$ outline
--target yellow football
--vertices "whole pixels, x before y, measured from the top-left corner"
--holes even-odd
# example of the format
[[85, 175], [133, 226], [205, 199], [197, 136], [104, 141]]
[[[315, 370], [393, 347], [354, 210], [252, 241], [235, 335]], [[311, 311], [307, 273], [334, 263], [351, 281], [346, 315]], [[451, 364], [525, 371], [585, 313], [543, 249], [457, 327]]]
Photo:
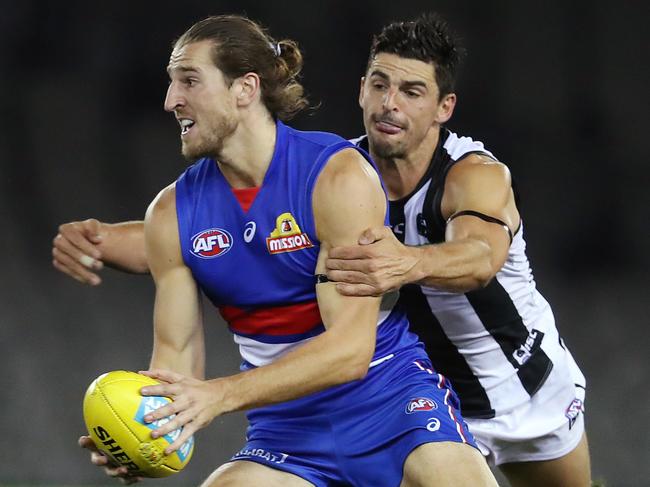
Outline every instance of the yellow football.
[[170, 418], [165, 418], [152, 423], [145, 423], [144, 415], [172, 401], [168, 397], [142, 396], [139, 391], [143, 386], [160, 384], [156, 380], [134, 372], [124, 371], [112, 371], [100, 376], [91, 383], [84, 397], [83, 408], [84, 420], [90, 436], [99, 450], [106, 454], [115, 464], [126, 466], [132, 475], [147, 477], [165, 477], [178, 472], [186, 466], [192, 456], [194, 444], [193, 437], [188, 440], [176, 451], [169, 455], [164, 455], [164, 451], [180, 434], [181, 428], [157, 439], [151, 437], [151, 431], [168, 422]]

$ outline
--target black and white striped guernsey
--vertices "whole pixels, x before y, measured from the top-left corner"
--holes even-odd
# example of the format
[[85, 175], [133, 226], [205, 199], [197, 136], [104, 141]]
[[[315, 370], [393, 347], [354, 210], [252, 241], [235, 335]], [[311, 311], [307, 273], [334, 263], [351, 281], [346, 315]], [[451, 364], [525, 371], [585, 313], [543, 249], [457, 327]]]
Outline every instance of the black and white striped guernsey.
[[[525, 250], [522, 225], [513, 238], [505, 264], [487, 287], [462, 294], [411, 284], [401, 288], [399, 304], [406, 308], [412, 331], [420, 336], [436, 370], [449, 378], [461, 401], [462, 414], [468, 418], [490, 418], [503, 413], [527, 401], [544, 383], [556, 359], [562, 362], [565, 350], [556, 328], [552, 311], [548, 303], [537, 290]], [[445, 224], [440, 208], [445, 179], [449, 170], [457, 161], [470, 154], [477, 153], [496, 159], [482, 144], [467, 137], [460, 137], [443, 127], [437, 147], [427, 172], [412, 193], [403, 199], [390, 202], [390, 221], [395, 234], [404, 244], [413, 246], [444, 242]], [[352, 141], [368, 150], [368, 139], [364, 136]]]

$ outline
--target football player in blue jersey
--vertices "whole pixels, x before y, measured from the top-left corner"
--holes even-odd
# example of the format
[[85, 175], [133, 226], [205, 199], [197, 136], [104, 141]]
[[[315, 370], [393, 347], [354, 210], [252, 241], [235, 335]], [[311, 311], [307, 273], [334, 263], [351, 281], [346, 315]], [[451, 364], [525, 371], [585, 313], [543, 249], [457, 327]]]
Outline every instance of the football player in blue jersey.
[[[583, 405], [585, 380], [557, 332], [550, 307], [536, 289], [525, 252], [522, 226], [508, 168], [478, 142], [457, 136], [442, 126], [450, 119], [457, 101], [453, 85], [460, 52], [442, 20], [427, 14], [413, 22], [398, 22], [388, 25], [374, 40], [359, 97], [367, 135], [355, 141], [370, 153], [377, 164], [390, 198], [391, 227], [381, 226], [366, 230], [356, 246], [333, 247], [326, 262], [327, 274], [342, 294], [352, 296], [376, 296], [401, 287], [401, 303], [407, 309], [412, 328], [423, 340], [436, 369], [450, 377], [460, 397], [463, 414], [490, 464], [501, 469], [513, 486], [588, 486], [590, 477], [589, 453], [584, 428]], [[82, 282], [99, 285], [98, 271], [106, 263], [135, 272], [148, 272], [141, 221], [110, 225], [93, 219], [62, 225], [54, 243], [54, 266]]]
[[[198, 430], [227, 412], [246, 410], [249, 422], [245, 446], [207, 479], [205, 486], [259, 485], [272, 486], [496, 486], [496, 482], [461, 419], [456, 397], [444, 377], [435, 372], [400, 308], [379, 309], [379, 297], [352, 297], [339, 293], [323, 273], [330, 249], [355, 243], [366, 228], [386, 224], [386, 200], [376, 169], [357, 146], [333, 134], [297, 131], [281, 123], [307, 105], [296, 77], [301, 67], [301, 53], [292, 41], [275, 42], [255, 23], [241, 16], [218, 16], [198, 21], [175, 44], [168, 66], [170, 82], [164, 106], [179, 122], [183, 156], [194, 163], [177, 181], [161, 191], [148, 208], [143, 227], [148, 267], [156, 285], [154, 312], [154, 346], [148, 376], [161, 380], [161, 385], [144, 387], [141, 394], [172, 397], [174, 401], [144, 417], [151, 422], [170, 417], [169, 421], [151, 432], [154, 438], [184, 428], [165, 453], [170, 455]], [[239, 374], [207, 380], [204, 376], [205, 352], [199, 294], [204, 293], [220, 310], [239, 346], [244, 364]], [[108, 466], [85, 436], [79, 441], [91, 450], [93, 463]], [[122, 467], [109, 466], [109, 474], [133, 480]]]

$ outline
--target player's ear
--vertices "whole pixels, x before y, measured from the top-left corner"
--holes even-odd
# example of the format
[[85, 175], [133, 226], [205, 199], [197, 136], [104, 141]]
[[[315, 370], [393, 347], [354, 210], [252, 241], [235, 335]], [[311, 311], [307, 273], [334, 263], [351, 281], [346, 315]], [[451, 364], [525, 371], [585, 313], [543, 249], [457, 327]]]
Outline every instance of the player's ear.
[[359, 104], [362, 108], [363, 106], [364, 86], [365, 82], [365, 76], [362, 76], [360, 80], [359, 102]]
[[450, 93], [442, 97], [442, 98], [438, 104], [436, 112], [436, 122], [440, 124], [446, 123], [451, 117], [453, 113], [456, 104], [457, 98], [455, 93]]
[[248, 106], [261, 95], [260, 80], [258, 73], [250, 72], [236, 79], [234, 83], [236, 91], [236, 101], [238, 106]]

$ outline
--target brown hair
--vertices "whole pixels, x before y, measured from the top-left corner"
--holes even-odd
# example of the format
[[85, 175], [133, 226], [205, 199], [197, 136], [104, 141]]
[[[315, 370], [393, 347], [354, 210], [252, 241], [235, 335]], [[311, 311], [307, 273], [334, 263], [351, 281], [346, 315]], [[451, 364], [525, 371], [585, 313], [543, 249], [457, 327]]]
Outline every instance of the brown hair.
[[175, 42], [176, 46], [207, 40], [213, 41], [213, 51], [212, 58], [216, 67], [220, 69], [229, 83], [249, 72], [254, 72], [260, 77], [262, 101], [273, 116], [283, 121], [288, 120], [309, 105], [304, 93], [304, 89], [297, 79], [302, 67], [302, 55], [296, 43], [290, 39], [277, 42], [259, 25], [246, 17], [235, 15], [210, 16], [194, 24]]

